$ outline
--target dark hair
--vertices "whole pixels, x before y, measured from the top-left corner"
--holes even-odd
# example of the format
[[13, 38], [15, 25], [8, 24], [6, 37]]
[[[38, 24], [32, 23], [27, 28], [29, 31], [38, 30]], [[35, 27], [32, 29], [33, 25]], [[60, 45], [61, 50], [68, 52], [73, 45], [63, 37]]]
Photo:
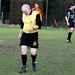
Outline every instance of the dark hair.
[[74, 6], [75, 4], [75, 3], [72, 3], [71, 6]]

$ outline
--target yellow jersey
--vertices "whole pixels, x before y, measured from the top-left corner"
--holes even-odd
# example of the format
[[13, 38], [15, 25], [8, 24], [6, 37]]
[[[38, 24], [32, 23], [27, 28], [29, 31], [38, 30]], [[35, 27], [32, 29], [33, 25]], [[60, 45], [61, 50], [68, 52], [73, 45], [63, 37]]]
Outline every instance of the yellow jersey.
[[[23, 32], [28, 33], [30, 33], [29, 28], [30, 29], [32, 27], [36, 26], [36, 15], [39, 13], [35, 11], [31, 11], [33, 12], [29, 15], [25, 15], [23, 12], [22, 17], [22, 22], [24, 23]], [[38, 32], [38, 29], [34, 30], [31, 32], [32, 33]]]

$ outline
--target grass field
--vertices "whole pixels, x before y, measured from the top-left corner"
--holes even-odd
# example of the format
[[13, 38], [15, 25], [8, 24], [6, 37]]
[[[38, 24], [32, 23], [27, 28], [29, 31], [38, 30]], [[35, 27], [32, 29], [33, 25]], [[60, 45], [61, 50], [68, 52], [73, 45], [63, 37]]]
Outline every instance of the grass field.
[[37, 64], [37, 71], [35, 72], [32, 71], [31, 58], [31, 56], [29, 50], [28, 51], [28, 56], [27, 67], [28, 71], [27, 73], [19, 74], [19, 71], [22, 65], [21, 62], [21, 54], [20, 49], [18, 36], [19, 30], [19, 28], [10, 28], [0, 27], [0, 75], [75, 75], [75, 32], [73, 33], [72, 38], [72, 43], [66, 43], [67, 31], [67, 29], [62, 28], [64, 29], [56, 28], [58, 29], [43, 28], [40, 30], [39, 31], [39, 49], [37, 51], [37, 55], [38, 53], [37, 60], [35, 61], [39, 62]]

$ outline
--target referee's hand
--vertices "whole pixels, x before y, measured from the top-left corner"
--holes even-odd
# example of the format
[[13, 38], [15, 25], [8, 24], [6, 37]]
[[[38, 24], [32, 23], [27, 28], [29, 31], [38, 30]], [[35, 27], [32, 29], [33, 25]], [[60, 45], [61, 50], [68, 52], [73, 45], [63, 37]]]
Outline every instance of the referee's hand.
[[18, 39], [20, 40], [22, 36], [22, 34], [19, 34]]
[[29, 29], [29, 32], [32, 32], [34, 30], [33, 27]]

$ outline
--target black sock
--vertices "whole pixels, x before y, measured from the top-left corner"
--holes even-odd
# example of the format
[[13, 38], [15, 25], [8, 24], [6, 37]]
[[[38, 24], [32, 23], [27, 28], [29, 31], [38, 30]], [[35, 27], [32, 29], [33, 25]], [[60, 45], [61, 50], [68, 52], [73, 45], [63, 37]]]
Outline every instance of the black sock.
[[37, 55], [37, 53], [35, 56], [31, 55], [32, 59], [32, 63], [34, 63], [36, 59]]
[[66, 39], [70, 40], [71, 38], [72, 32], [69, 32], [68, 34], [68, 38]]
[[22, 55], [21, 58], [22, 58], [22, 62], [23, 66], [27, 67], [26, 66], [27, 59], [27, 55]]

